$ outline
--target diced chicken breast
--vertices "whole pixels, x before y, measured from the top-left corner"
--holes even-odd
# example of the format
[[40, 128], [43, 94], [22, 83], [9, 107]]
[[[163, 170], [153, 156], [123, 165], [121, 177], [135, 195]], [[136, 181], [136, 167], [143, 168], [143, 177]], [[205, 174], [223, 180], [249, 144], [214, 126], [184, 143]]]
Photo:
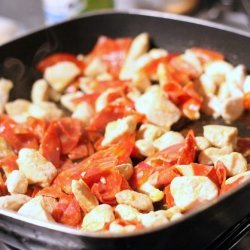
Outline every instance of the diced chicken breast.
[[203, 69], [200, 61], [196, 55], [191, 51], [193, 50], [186, 50], [183, 56], [183, 59], [187, 62], [192, 65], [192, 66], [196, 71], [198, 74], [199, 76], [202, 73]]
[[250, 75], [249, 75], [247, 76], [246, 76], [243, 86], [243, 92], [246, 93], [250, 92]]
[[229, 154], [228, 154], [218, 157], [218, 160], [222, 162], [224, 162], [223, 163], [227, 170], [227, 176], [232, 176], [243, 173], [247, 171], [247, 162], [243, 155], [237, 152], [233, 152]]
[[128, 92], [127, 95], [128, 98], [134, 102], [136, 102], [141, 95], [141, 93], [137, 88], [133, 87], [131, 87]]
[[194, 176], [195, 174], [192, 166], [191, 164], [189, 165], [175, 165], [175, 167], [181, 175], [186, 176]]
[[11, 194], [13, 195], [1, 196], [0, 199], [0, 209], [5, 209], [9, 210], [16, 211], [24, 204], [30, 200], [30, 197], [26, 195], [20, 194]]
[[5, 140], [6, 139], [0, 136], [0, 158], [2, 158], [6, 157], [12, 153], [13, 151], [11, 147], [7, 141]]
[[49, 86], [47, 82], [43, 79], [39, 79], [33, 84], [31, 92], [31, 99], [34, 104], [39, 103], [44, 101], [48, 101], [49, 97]]
[[45, 80], [50, 84], [52, 88], [59, 92], [62, 92], [69, 83], [74, 80], [75, 76], [76, 77], [80, 74], [80, 70], [79, 69], [74, 63], [65, 61], [66, 62], [59, 62], [52, 66], [46, 68], [44, 75]]
[[155, 148], [152, 142], [148, 140], [141, 139], [136, 141], [135, 145], [141, 155], [144, 156], [148, 157], [152, 156], [155, 152]]
[[197, 147], [198, 148], [196, 149], [201, 151], [206, 149], [210, 147], [211, 147], [211, 146], [210, 142], [204, 137], [202, 136], [198, 136], [196, 137], [195, 138]]
[[77, 91], [75, 92], [62, 95], [60, 101], [63, 106], [64, 107], [69, 110], [69, 111], [74, 112], [78, 104], [79, 103], [75, 103], [74, 100], [76, 98], [83, 96], [83, 93], [81, 91]]
[[113, 80], [113, 76], [109, 73], [107, 72], [103, 72], [105, 73], [102, 73], [96, 76], [96, 80], [99, 81], [109, 81]]
[[90, 77], [96, 77], [101, 74], [106, 72], [107, 71], [107, 67], [106, 66], [102, 61], [101, 59], [97, 58], [93, 60], [92, 60], [89, 65], [85, 68], [84, 73], [85, 76]]
[[87, 102], [83, 102], [83, 103], [78, 104], [75, 109], [72, 115], [73, 118], [76, 118], [80, 120], [84, 123], [85, 126], [88, 126], [90, 124], [91, 120], [94, 116], [95, 115], [95, 111], [93, 107], [89, 104]]
[[149, 35], [146, 33], [142, 33], [135, 37], [130, 47], [127, 57], [123, 66], [121, 70], [119, 78], [122, 79], [130, 79], [132, 78], [135, 71], [135, 61], [141, 56], [147, 52], [149, 48]]
[[245, 181], [249, 179], [250, 179], [250, 171], [246, 171], [246, 172], [241, 173], [229, 178], [225, 181], [225, 185], [229, 185], [240, 179], [243, 181]]
[[118, 204], [122, 204], [129, 205], [135, 208], [140, 211], [144, 212], [148, 212], [153, 210], [153, 205], [151, 200], [147, 195], [130, 190], [125, 190], [118, 192], [115, 196], [118, 203]]
[[164, 211], [160, 210], [158, 211], [152, 211], [146, 214], [139, 214], [139, 220], [142, 224], [143, 226], [148, 227], [154, 227], [160, 225], [161, 225], [168, 222], [168, 220], [165, 215]]
[[12, 194], [25, 194], [27, 191], [28, 185], [28, 181], [24, 174], [21, 171], [17, 170], [13, 170], [8, 176], [6, 182], [8, 192]]
[[6, 112], [9, 116], [13, 116], [18, 115], [25, 113], [28, 113], [29, 109], [31, 105], [31, 102], [23, 99], [16, 99], [15, 101], [6, 103], [5, 108]]
[[216, 60], [218, 61], [211, 62], [206, 64], [204, 69], [206, 74], [210, 77], [211, 77], [213, 81], [217, 84], [219, 84], [225, 81], [226, 79], [227, 74], [228, 74], [233, 70], [233, 66], [230, 64], [224, 61]]
[[170, 185], [170, 190], [175, 202], [176, 206], [180, 208], [183, 211], [196, 207], [202, 203], [208, 201], [215, 199], [218, 195], [218, 188], [208, 177], [202, 176], [180, 176], [182, 177], [178, 177], [174, 178]]
[[153, 202], [157, 202], [163, 199], [164, 195], [163, 191], [162, 191], [159, 189], [155, 188], [151, 182], [150, 181], [150, 180], [146, 182], [139, 187], [138, 186], [138, 191], [142, 192], [143, 193], [147, 194], [152, 201]]
[[101, 144], [103, 145], [101, 146], [105, 146], [116, 141], [122, 136], [126, 134], [131, 134], [135, 131], [137, 123], [137, 118], [134, 116], [127, 116], [127, 117], [113, 121], [107, 124], [105, 131], [104, 139], [103, 140]]
[[51, 215], [52, 212], [55, 208], [57, 204], [57, 203], [56, 199], [52, 198], [52, 197], [38, 196], [26, 203], [18, 210], [18, 214], [20, 214], [29, 218], [30, 218], [47, 222], [55, 222], [52, 216]]
[[88, 214], [87, 213], [83, 219], [82, 228], [87, 231], [102, 231], [107, 223], [110, 223], [115, 220], [115, 218], [112, 207], [110, 205], [106, 204], [102, 204], [92, 209]]
[[95, 108], [96, 112], [98, 112], [105, 108], [110, 102], [110, 97], [112, 97], [112, 95], [116, 95], [118, 90], [114, 88], [110, 88], [108, 89], [100, 94], [100, 95], [97, 99], [95, 103]]
[[132, 164], [128, 163], [123, 163], [125, 164], [116, 165], [115, 167], [119, 172], [121, 174], [125, 177], [126, 180], [129, 180], [133, 174], [133, 168]]
[[234, 147], [235, 143], [236, 143], [237, 137], [238, 132], [236, 127], [232, 127], [219, 125], [205, 125], [207, 126], [203, 126], [204, 133], [204, 137], [213, 145], [217, 147], [232, 146]]
[[177, 219], [178, 219], [184, 215], [182, 214], [180, 209], [176, 206], [175, 206], [173, 207], [172, 207], [166, 210], [164, 210], [164, 213], [168, 220], [173, 221]]
[[231, 82], [234, 87], [234, 89], [237, 88], [241, 90], [243, 90], [243, 87], [246, 76], [246, 67], [243, 65], [237, 65], [227, 76], [227, 82]]
[[49, 185], [56, 175], [57, 174], [57, 170], [53, 164], [47, 160], [37, 151], [33, 149], [26, 148], [22, 148], [19, 152], [17, 162], [19, 166], [20, 171], [24, 173], [29, 182], [29, 184], [38, 184], [43, 187], [49, 186]]
[[132, 82], [132, 86], [136, 88], [141, 92], [145, 92], [147, 88], [151, 85], [151, 82], [147, 75], [141, 72], [137, 72], [133, 75]]
[[138, 220], [138, 218], [139, 214], [140, 214], [138, 210], [129, 205], [122, 204], [118, 204], [115, 208], [115, 213], [117, 217], [127, 221], [129, 221], [133, 222]]
[[221, 113], [222, 118], [229, 123], [238, 119], [242, 114], [244, 110], [243, 100], [243, 96], [238, 96], [234, 97], [231, 97], [227, 99], [223, 102]]
[[158, 126], [151, 124], [142, 124], [139, 129], [139, 138], [151, 141], [153, 141], [162, 135], [165, 131], [164, 129]]
[[13, 84], [12, 81], [2, 78], [0, 78], [0, 114], [2, 114], [4, 110], [4, 107], [7, 102], [9, 98], [9, 94], [11, 89], [13, 88]]
[[233, 150], [231, 146], [225, 146], [227, 147], [220, 148], [210, 147], [200, 152], [202, 153], [199, 154], [198, 161], [199, 163], [207, 165], [211, 165], [215, 164], [220, 157], [227, 154], [232, 153], [232, 149]]
[[72, 183], [72, 191], [74, 195], [80, 206], [85, 213], [90, 211], [99, 205], [99, 203], [96, 197], [91, 192], [89, 188], [86, 183], [82, 180], [73, 180]]
[[116, 233], [123, 233], [132, 232], [136, 230], [136, 226], [134, 225], [122, 225], [117, 222], [118, 221], [113, 221], [109, 226], [109, 232]]
[[93, 87], [92, 89], [92, 85], [91, 83], [95, 82], [94, 78], [90, 77], [80, 77], [79, 80], [80, 84], [79, 85], [80, 89], [86, 94], [89, 94], [94, 92]]
[[135, 102], [135, 107], [137, 111], [141, 113], [146, 115], [146, 117], [148, 120], [156, 125], [160, 126], [164, 128], [168, 128], [173, 124], [178, 121], [181, 115], [180, 111], [172, 102], [168, 100], [163, 91], [157, 86], [153, 86]]
[[184, 138], [182, 134], [178, 132], [170, 131], [169, 131], [165, 133], [160, 137], [153, 142], [153, 145], [160, 151], [166, 148], [176, 144], [182, 143], [184, 140]]
[[58, 108], [56, 104], [52, 102], [41, 102], [37, 104], [32, 104], [29, 109], [29, 115], [35, 117], [39, 119], [54, 120], [59, 118], [63, 116], [63, 112], [62, 110]]

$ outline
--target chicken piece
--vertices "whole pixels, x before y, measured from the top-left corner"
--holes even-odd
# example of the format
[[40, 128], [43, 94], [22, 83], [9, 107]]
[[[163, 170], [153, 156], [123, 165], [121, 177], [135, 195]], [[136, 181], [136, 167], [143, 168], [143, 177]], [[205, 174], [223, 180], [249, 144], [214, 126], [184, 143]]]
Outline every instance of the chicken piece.
[[128, 163], [123, 163], [125, 164], [116, 165], [115, 167], [119, 172], [121, 174], [125, 177], [126, 180], [129, 180], [133, 174], [133, 168], [132, 164]]
[[0, 78], [0, 113], [1, 115], [4, 111], [4, 107], [7, 102], [9, 98], [9, 94], [11, 89], [13, 88], [13, 85], [12, 81], [2, 78]]
[[154, 124], [164, 128], [168, 128], [173, 124], [178, 121], [181, 116], [181, 112], [180, 111], [172, 102], [168, 100], [164, 93], [160, 88], [159, 86], [153, 86], [148, 89], [146, 93], [141, 96], [135, 103], [135, 107], [137, 111], [143, 114], [145, 114], [147, 119]]
[[170, 221], [166, 218], [165, 213], [165, 212], [161, 210], [157, 211], [152, 211], [146, 214], [139, 214], [138, 219], [139, 217], [139, 221], [143, 224], [142, 225], [148, 228], [150, 227], [154, 227], [160, 225], [168, 223]]
[[207, 165], [211, 165], [215, 164], [220, 157], [227, 154], [232, 153], [233, 150], [231, 146], [225, 146], [227, 147], [220, 148], [210, 147], [200, 152], [202, 153], [199, 154], [198, 161], [199, 163]]
[[62, 62], [59, 62], [52, 66], [46, 68], [44, 75], [45, 80], [50, 84], [53, 89], [59, 92], [61, 92], [66, 88], [68, 84], [74, 80], [80, 73], [80, 71], [78, 67], [73, 63], [71, 62], [66, 61]]
[[113, 76], [107, 72], [103, 72], [105, 73], [102, 73], [96, 76], [96, 80], [99, 81], [112, 81], [113, 80]]
[[94, 92], [93, 88], [92, 87], [91, 83], [95, 81], [92, 77], [80, 77], [79, 80], [80, 83], [79, 84], [80, 89], [86, 94], [90, 94]]
[[118, 223], [120, 222], [114, 221], [109, 225], [109, 232], [116, 233], [123, 233], [132, 232], [136, 230], [136, 226], [134, 225], [122, 225]]
[[75, 99], [84, 95], [83, 94], [81, 91], [77, 91], [75, 92], [62, 95], [60, 101], [63, 107], [64, 107], [69, 110], [69, 111], [74, 112], [78, 104], [79, 103], [75, 103], [74, 100]]
[[27, 191], [28, 185], [28, 181], [24, 174], [21, 171], [17, 170], [13, 170], [8, 176], [6, 182], [8, 192], [12, 194], [25, 194]]
[[225, 185], [229, 185], [240, 179], [243, 181], [245, 181], [249, 179], [250, 179], [250, 171], [246, 171], [246, 172], [241, 173], [229, 178], [225, 181]]
[[167, 218], [168, 220], [173, 221], [177, 219], [178, 219], [184, 215], [182, 214], [180, 209], [176, 206], [175, 206], [173, 207], [172, 207], [166, 210], [164, 210], [164, 214]]
[[155, 148], [152, 142], [148, 140], [141, 139], [136, 141], [135, 145], [141, 155], [144, 156], [148, 157], [152, 156], [155, 152]]
[[244, 110], [243, 100], [243, 96], [239, 96], [235, 97], [231, 97], [225, 100], [223, 103], [221, 111], [221, 115], [224, 120], [229, 123], [234, 121], [238, 119], [242, 114]]
[[209, 76], [217, 85], [222, 83], [226, 81], [226, 76], [233, 70], [233, 66], [225, 61], [218, 60], [206, 64], [204, 68], [205, 72], [205, 74]]
[[137, 221], [138, 219], [139, 214], [140, 214], [138, 210], [129, 205], [122, 204], [118, 204], [115, 208], [115, 210], [114, 210], [117, 217], [127, 221], [132, 222]]
[[227, 172], [227, 176], [229, 177], [243, 173], [247, 171], [247, 162], [243, 155], [237, 152], [233, 152], [229, 154], [228, 154], [218, 157], [218, 161], [221, 161], [224, 165], [226, 168]]
[[19, 170], [24, 173], [29, 182], [29, 184], [38, 184], [42, 187], [44, 187], [48, 186], [57, 174], [57, 170], [53, 164], [47, 160], [37, 151], [33, 149], [26, 148], [22, 148], [19, 152], [17, 163], [19, 166]]
[[231, 91], [232, 91], [231, 94], [234, 95], [235, 88], [236, 89], [238, 89], [242, 91], [244, 86], [244, 82], [246, 77], [246, 66], [244, 65], [238, 65], [231, 71], [230, 72], [226, 77], [228, 78], [226, 79], [228, 83], [232, 83], [230, 85], [232, 86]]
[[175, 165], [175, 167], [182, 176], [193, 176], [195, 175], [192, 165]]
[[55, 222], [51, 214], [52, 212], [56, 207], [57, 203], [56, 199], [55, 199], [51, 197], [41, 196], [37, 196], [26, 203], [18, 210], [18, 214], [34, 219], [43, 221], [48, 222]]
[[136, 117], [131, 115], [115, 121], [109, 122], [106, 127], [105, 132], [104, 138], [101, 144], [102, 146], [106, 146], [117, 141], [122, 136], [126, 134], [133, 134], [136, 128], [137, 123], [137, 119]]
[[74, 195], [80, 206], [85, 213], [89, 212], [93, 209], [99, 205], [99, 203], [96, 197], [91, 192], [89, 188], [86, 183], [82, 180], [73, 180], [72, 183], [72, 191]]
[[148, 51], [149, 47], [149, 35], [146, 33], [142, 33], [135, 37], [131, 45], [127, 56], [123, 66], [120, 73], [119, 78], [123, 80], [130, 79], [132, 78], [135, 71], [135, 63], [137, 59]]
[[107, 71], [107, 67], [106, 67], [105, 63], [103, 63], [101, 59], [97, 58], [96, 58], [92, 60], [89, 65], [88, 64], [84, 71], [84, 75], [88, 77], [96, 77], [101, 74], [105, 73]]
[[236, 142], [237, 138], [238, 131], [236, 127], [232, 127], [219, 125], [205, 125], [207, 126], [203, 126], [204, 133], [204, 137], [213, 145], [217, 147], [232, 146], [234, 147]]
[[148, 212], [153, 210], [153, 205], [151, 200], [147, 195], [143, 194], [130, 190], [125, 190], [118, 192], [115, 196], [118, 203], [118, 204], [122, 204], [129, 205], [135, 208], [140, 211], [144, 212]]
[[218, 195], [218, 188], [215, 183], [212, 182], [208, 177], [202, 176], [180, 176], [182, 177], [178, 177], [174, 178], [170, 185], [170, 191], [173, 197], [175, 203], [177, 207], [178, 207], [182, 210], [180, 211], [185, 211], [193, 208], [198, 206], [204, 202], [209, 201], [215, 199]]
[[63, 111], [57, 107], [55, 103], [51, 102], [41, 102], [37, 104], [32, 104], [29, 109], [29, 115], [35, 117], [39, 119], [54, 120], [55, 120], [63, 116]]
[[0, 136], [0, 158], [2, 158], [6, 157], [12, 153], [13, 153], [13, 151], [11, 147], [7, 141], [5, 140], [6, 139]]
[[138, 89], [134, 87], [130, 87], [129, 91], [128, 91], [126, 96], [131, 100], [134, 102], [136, 102], [141, 95], [141, 93]]
[[226, 83], [222, 83], [219, 87], [217, 95], [217, 97], [220, 101], [225, 102], [226, 100], [227, 99], [231, 97], [231, 95], [229, 87], [227, 83], [225, 82]]
[[132, 81], [132, 86], [136, 88], [142, 93], [144, 93], [147, 89], [147, 88], [151, 86], [151, 82], [147, 75], [144, 73], [140, 72], [136, 72], [133, 76]]
[[11, 194], [13, 195], [1, 196], [0, 199], [0, 209], [4, 209], [13, 211], [17, 211], [21, 206], [30, 200], [30, 197], [26, 195], [20, 194]]
[[33, 105], [28, 101], [20, 99], [17, 99], [16, 101], [10, 102], [5, 105], [6, 112], [14, 121], [18, 123], [22, 123], [26, 122], [28, 117], [30, 116], [29, 112], [29, 108]]
[[196, 142], [197, 150], [201, 151], [206, 149], [210, 147], [211, 147], [211, 146], [210, 142], [204, 137], [202, 136], [199, 136], [195, 137]]
[[95, 115], [95, 111], [93, 107], [89, 104], [87, 102], [83, 102], [79, 104], [78, 104], [75, 109], [72, 115], [73, 118], [76, 118], [80, 120], [84, 123], [85, 126], [88, 126], [90, 124], [91, 120], [94, 116]]
[[206, 74], [202, 74], [199, 79], [198, 84], [199, 84], [199, 88], [200, 88], [203, 95], [207, 96], [211, 95], [215, 95], [217, 91], [217, 85], [213, 80], [211, 77]]
[[169, 131], [165, 133], [160, 137], [153, 142], [154, 147], [158, 150], [160, 151], [166, 148], [176, 144], [182, 143], [184, 140], [184, 138], [181, 133], [172, 131]]
[[36, 80], [32, 87], [31, 94], [31, 99], [34, 104], [40, 103], [41, 102], [48, 101], [49, 97], [49, 86], [47, 82], [43, 79]]
[[50, 100], [54, 102], [59, 102], [62, 94], [58, 92], [54, 89], [50, 87], [49, 88], [48, 92], [49, 100]]
[[200, 75], [202, 74], [203, 70], [201, 63], [197, 56], [191, 51], [193, 50], [186, 50], [184, 54], [182, 55], [184, 60], [185, 61], [192, 66], [192, 68], [196, 70], [197, 74]]
[[149, 141], [153, 141], [162, 135], [165, 131], [163, 128], [150, 124], [142, 124], [139, 129], [139, 134], [138, 132], [139, 138], [144, 139]]
[[118, 90], [114, 88], [110, 88], [108, 89], [101, 94], [97, 99], [95, 103], [95, 108], [96, 112], [98, 112], [105, 108], [110, 102], [110, 97], [113, 97], [111, 96], [117, 94]]
[[214, 119], [216, 119], [221, 116], [222, 105], [223, 103], [218, 97], [214, 95], [211, 95], [207, 97], [203, 103], [203, 105], [202, 109], [207, 115], [212, 116], [213, 116]]
[[153, 202], [157, 202], [163, 199], [164, 195], [164, 193], [160, 190], [154, 187], [152, 183], [151, 183], [149, 179], [148, 181], [143, 184], [139, 187], [138, 186], [138, 191], [143, 192], [141, 193], [147, 194], [152, 201]]
[[88, 213], [87, 213], [83, 219], [82, 228], [83, 230], [90, 231], [101, 231], [105, 229], [106, 224], [110, 223], [115, 220], [115, 218], [112, 207], [110, 205], [106, 204], [101, 204], [93, 209]]
[[246, 93], [250, 92], [250, 75], [248, 75], [248, 77], [247, 75], [243, 84], [243, 92]]

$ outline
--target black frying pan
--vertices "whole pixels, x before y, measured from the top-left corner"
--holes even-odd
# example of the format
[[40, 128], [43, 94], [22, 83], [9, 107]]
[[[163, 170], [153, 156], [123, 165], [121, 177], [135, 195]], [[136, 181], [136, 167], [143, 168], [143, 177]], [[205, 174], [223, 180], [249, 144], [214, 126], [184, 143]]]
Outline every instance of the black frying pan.
[[[96, 14], [90, 14], [80, 18], [39, 31], [0, 47], [0, 75], [13, 80], [15, 85], [11, 98], [29, 98], [31, 87], [34, 79], [39, 76], [34, 67], [37, 62], [48, 54], [61, 51], [76, 53], [87, 53], [93, 46], [101, 34], [113, 37], [135, 36], [141, 32], [148, 32], [152, 38], [152, 42], [155, 46], [164, 48], [170, 51], [182, 51], [191, 46], [196, 46], [215, 49], [223, 53], [232, 64], [243, 63], [250, 69], [250, 35], [236, 30], [190, 18], [146, 11], [133, 11], [131, 12], [100, 12]], [[54, 224], [48, 224], [23, 217], [8, 211], [0, 210], [0, 240], [6, 243], [21, 249], [107, 249], [113, 250], [118, 249], [124, 250], [135, 249], [217, 249], [219, 239], [215, 240], [218, 236], [225, 237], [221, 234], [235, 225], [233, 232], [239, 231], [238, 225], [249, 225], [250, 203], [250, 181], [220, 198], [213, 204], [207, 204], [192, 212], [175, 222], [152, 229], [147, 229], [131, 234], [117, 236], [110, 234], [92, 234]], [[250, 131], [244, 127], [250, 125], [244, 121], [236, 124], [240, 129], [240, 133], [245, 136], [250, 136]], [[201, 123], [195, 126], [201, 127]]]

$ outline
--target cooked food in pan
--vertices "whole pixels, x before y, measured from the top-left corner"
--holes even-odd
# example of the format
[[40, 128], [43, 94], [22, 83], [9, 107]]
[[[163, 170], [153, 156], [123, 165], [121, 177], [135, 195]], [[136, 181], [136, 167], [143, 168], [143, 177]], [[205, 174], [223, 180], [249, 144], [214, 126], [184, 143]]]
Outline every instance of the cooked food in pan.
[[[244, 65], [233, 66], [218, 52], [202, 48], [189, 48], [183, 53], [170, 53], [164, 49], [150, 48], [149, 35], [144, 32], [133, 39], [127, 38], [112, 39], [104, 36], [100, 37], [92, 51], [86, 55], [75, 55], [67, 53], [52, 54], [38, 63], [37, 68], [43, 76], [32, 85], [31, 100], [17, 99], [13, 101], [8, 100], [13, 83], [3, 77], [0, 82], [0, 208], [16, 211], [21, 215], [48, 222], [56, 222], [88, 231], [123, 233], [154, 226], [176, 220], [202, 204], [213, 200], [246, 180], [250, 177], [250, 173], [246, 157], [250, 154], [250, 138], [239, 138], [236, 127], [229, 125], [250, 108], [250, 80]], [[173, 126], [185, 120], [199, 120], [201, 113], [217, 118], [222, 117], [228, 124], [227, 126], [206, 124], [203, 128], [203, 134], [196, 134], [191, 130], [173, 131]]]

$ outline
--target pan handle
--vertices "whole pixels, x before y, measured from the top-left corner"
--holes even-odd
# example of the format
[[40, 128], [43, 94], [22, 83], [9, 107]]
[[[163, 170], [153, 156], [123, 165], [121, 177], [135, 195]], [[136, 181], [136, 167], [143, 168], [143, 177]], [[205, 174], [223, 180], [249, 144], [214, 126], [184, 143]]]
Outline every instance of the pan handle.
[[250, 215], [247, 216], [239, 222], [223, 233], [218, 237], [210, 244], [204, 249], [209, 250], [217, 250], [230, 249], [234, 246], [243, 238], [250, 232]]

